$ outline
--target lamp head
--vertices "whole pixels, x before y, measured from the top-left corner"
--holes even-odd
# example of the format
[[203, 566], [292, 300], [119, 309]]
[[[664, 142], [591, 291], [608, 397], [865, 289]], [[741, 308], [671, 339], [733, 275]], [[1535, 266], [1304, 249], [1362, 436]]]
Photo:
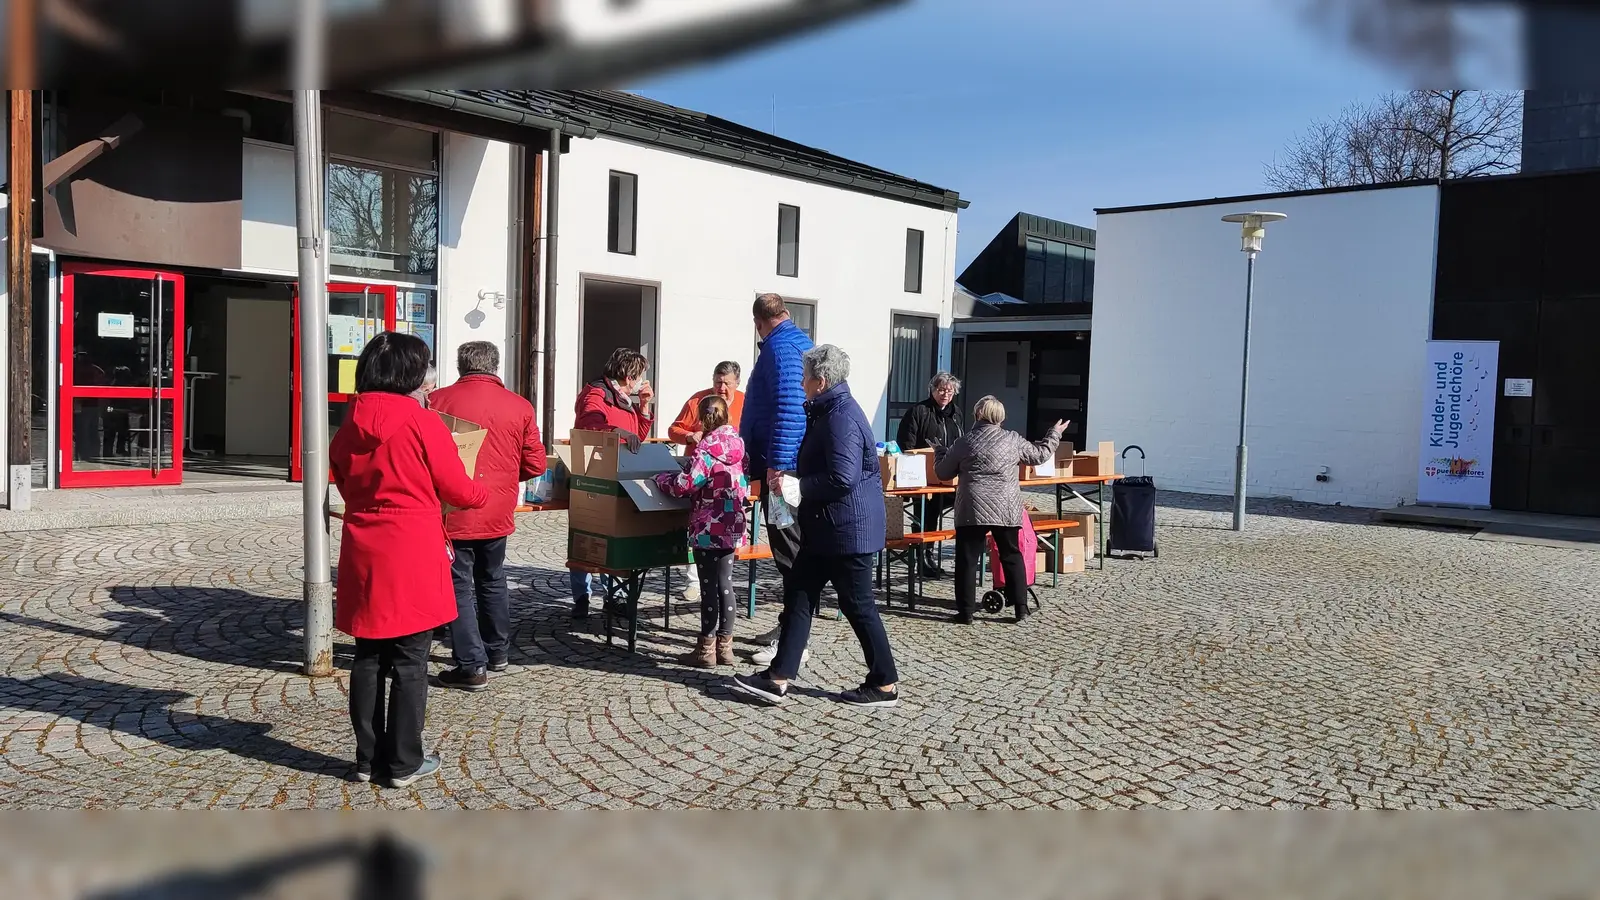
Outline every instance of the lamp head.
[[1223, 216], [1222, 221], [1242, 225], [1242, 251], [1253, 254], [1261, 250], [1266, 224], [1288, 218], [1286, 214], [1275, 212], [1254, 211], [1246, 213], [1236, 213]]

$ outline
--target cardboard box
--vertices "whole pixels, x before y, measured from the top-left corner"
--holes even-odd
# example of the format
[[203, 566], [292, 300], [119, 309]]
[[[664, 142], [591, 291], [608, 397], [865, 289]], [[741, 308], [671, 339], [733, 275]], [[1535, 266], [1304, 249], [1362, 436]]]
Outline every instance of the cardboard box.
[[928, 472], [931, 462], [931, 455], [909, 453], [896, 455], [887, 455], [880, 457], [880, 474], [883, 484], [884, 490], [901, 490], [923, 488], [928, 485]]
[[686, 565], [692, 562], [688, 547], [686, 531], [680, 530], [669, 534], [625, 537], [592, 534], [578, 531], [568, 531], [568, 558], [573, 561], [616, 570], [631, 570]]
[[925, 464], [926, 481], [928, 485], [945, 486], [954, 486], [959, 481], [955, 476], [948, 480], [939, 479], [936, 470], [935, 451], [931, 448], [925, 448], [906, 452], [904, 455], [915, 455], [925, 457]]
[[595, 545], [592, 541], [582, 544], [588, 556], [571, 558], [615, 568], [615, 560], [652, 558], [649, 551], [627, 541], [648, 538], [673, 539], [686, 546], [690, 500], [666, 495], [655, 485], [655, 474], [682, 472], [682, 464], [666, 444], [643, 444], [638, 453], [629, 452], [615, 433], [573, 430], [566, 458], [572, 472], [569, 481], [569, 529], [573, 534], [622, 539], [621, 549]]
[[1090, 477], [1107, 476], [1115, 474], [1116, 457], [1113, 442], [1100, 442], [1095, 452], [1081, 452], [1074, 454], [1071, 460], [1071, 474], [1080, 477]]
[[1055, 557], [1054, 547], [1039, 550], [1037, 572], [1047, 574], [1051, 573], [1064, 574], [1081, 573], [1085, 571], [1085, 545], [1083, 537], [1060, 535], [1061, 557], [1059, 564]]
[[[481, 425], [443, 413], [436, 413], [451, 432], [459, 455], [469, 479], [475, 478], [476, 460], [488, 433]], [[441, 504], [446, 513], [456, 509], [448, 504]]]
[[584, 490], [571, 490], [569, 498], [569, 528], [576, 531], [621, 537], [634, 537], [664, 534], [671, 531], [687, 529], [690, 512], [685, 509], [641, 510], [626, 492], [613, 493]]

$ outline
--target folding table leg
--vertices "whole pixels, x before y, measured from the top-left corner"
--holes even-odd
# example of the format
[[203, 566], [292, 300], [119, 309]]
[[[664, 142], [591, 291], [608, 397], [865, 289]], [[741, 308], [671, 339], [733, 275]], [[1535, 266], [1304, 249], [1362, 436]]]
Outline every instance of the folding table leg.
[[672, 578], [673, 567], [669, 566], [665, 568], [664, 620], [664, 629], [670, 630], [670, 623], [672, 608]]
[[[755, 609], [756, 595], [756, 574], [758, 562], [755, 558], [748, 560], [747, 569], [748, 578], [747, 601], [747, 618], [753, 618]], [[760, 537], [760, 517], [761, 513], [760, 504], [753, 504], [751, 518], [751, 548], [757, 547]]]

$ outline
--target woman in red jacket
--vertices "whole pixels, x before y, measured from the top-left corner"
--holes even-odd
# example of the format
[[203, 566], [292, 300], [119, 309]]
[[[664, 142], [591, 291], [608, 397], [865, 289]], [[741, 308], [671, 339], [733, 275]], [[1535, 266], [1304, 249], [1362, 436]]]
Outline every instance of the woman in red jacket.
[[[576, 403], [574, 429], [599, 431], [615, 431], [629, 450], [637, 452], [643, 439], [649, 436], [653, 426], [653, 388], [645, 377], [649, 362], [638, 351], [627, 348], [616, 348], [607, 361], [602, 378], [590, 383], [580, 392]], [[571, 618], [578, 622], [587, 618], [593, 591], [605, 592], [608, 583], [604, 575], [592, 580], [587, 573], [574, 570], [569, 573], [574, 602]]]
[[[410, 396], [422, 385], [431, 355], [425, 343], [413, 335], [381, 333], [366, 345], [356, 365], [356, 396], [330, 445], [330, 469], [345, 503], [337, 582], [336, 626], [357, 639], [349, 692], [349, 708], [356, 739], [356, 780], [387, 778], [393, 787], [406, 787], [439, 770], [439, 758], [423, 751], [428, 658], [434, 629], [456, 618], [449, 542], [445, 533], [442, 503], [465, 509], [482, 508], [488, 494], [467, 475], [447, 426]], [[394, 683], [385, 703], [385, 685], [392, 678]]]

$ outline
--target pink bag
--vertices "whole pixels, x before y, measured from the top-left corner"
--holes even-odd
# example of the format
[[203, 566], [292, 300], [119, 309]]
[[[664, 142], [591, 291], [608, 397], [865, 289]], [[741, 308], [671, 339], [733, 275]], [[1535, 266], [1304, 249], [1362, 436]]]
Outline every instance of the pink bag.
[[[1035, 584], [1037, 564], [1037, 541], [1031, 518], [1024, 509], [1023, 520], [1019, 531], [1018, 542], [1022, 554], [1028, 586]], [[1005, 584], [1004, 572], [999, 558], [997, 545], [992, 535], [987, 538], [990, 568], [993, 575], [993, 581], [995, 589], [1004, 589]]]

